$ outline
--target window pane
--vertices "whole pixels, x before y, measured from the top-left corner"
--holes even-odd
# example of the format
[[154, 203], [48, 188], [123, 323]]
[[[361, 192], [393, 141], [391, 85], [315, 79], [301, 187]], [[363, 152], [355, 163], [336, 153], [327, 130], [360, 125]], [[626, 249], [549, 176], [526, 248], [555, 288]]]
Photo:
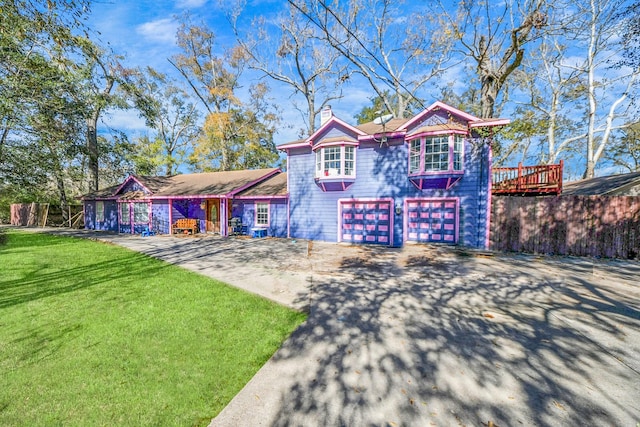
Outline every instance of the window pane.
[[334, 176], [341, 175], [341, 157], [340, 155], [341, 147], [327, 147], [323, 148], [324, 152], [324, 168], [325, 176]]
[[420, 141], [419, 139], [415, 139], [410, 142], [410, 162], [409, 173], [413, 173], [420, 172]]
[[344, 171], [344, 175], [351, 176], [355, 175], [354, 161], [355, 159], [355, 150], [353, 146], [345, 147], [345, 151], [344, 156], [345, 160]]
[[269, 204], [267, 203], [257, 203], [256, 206], [256, 225], [260, 225], [267, 226], [269, 225]]
[[104, 202], [100, 201], [96, 202], [96, 221], [104, 221]]
[[130, 207], [129, 203], [122, 203], [120, 204], [121, 218], [121, 223], [124, 224], [129, 224], [130, 222]]
[[453, 170], [459, 171], [463, 169], [462, 165], [464, 140], [461, 136], [455, 134], [454, 141], [454, 149]]
[[449, 140], [448, 136], [438, 136], [438, 137], [425, 138], [425, 153], [429, 153], [429, 155], [425, 155], [425, 171], [445, 171], [449, 169]]
[[316, 176], [320, 176], [322, 172], [322, 149], [320, 149], [316, 151]]
[[148, 223], [149, 219], [148, 208], [148, 203], [141, 203], [137, 202], [139, 203], [134, 203], [134, 223], [139, 224]]

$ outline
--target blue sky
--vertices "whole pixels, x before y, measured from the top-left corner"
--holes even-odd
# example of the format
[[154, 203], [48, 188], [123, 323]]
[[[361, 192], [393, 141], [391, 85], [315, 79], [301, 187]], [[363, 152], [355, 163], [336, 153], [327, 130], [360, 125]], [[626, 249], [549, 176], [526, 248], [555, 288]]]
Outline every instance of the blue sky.
[[[100, 33], [99, 38], [102, 44], [108, 43], [115, 52], [125, 56], [124, 64], [129, 67], [149, 65], [158, 70], [180, 78], [166, 58], [178, 52], [175, 42], [175, 34], [178, 27], [176, 16], [189, 12], [194, 22], [204, 21], [215, 33], [217, 42], [221, 49], [232, 47], [235, 39], [228, 21], [223, 11], [219, 6], [219, 0], [182, 0], [174, 1], [162, 0], [158, 1], [142, 0], [119, 0], [115, 1], [99, 1], [92, 4], [92, 13], [88, 23], [91, 28]], [[272, 80], [266, 80], [272, 89], [272, 94], [282, 110], [283, 120], [289, 126], [283, 126], [274, 139], [277, 145], [297, 138], [297, 130], [305, 126], [299, 112], [287, 107], [290, 102], [291, 89], [287, 87], [278, 87]], [[347, 122], [355, 123], [353, 116], [370, 103], [371, 92], [366, 88], [351, 84], [346, 97], [339, 101], [332, 102], [334, 113]], [[147, 132], [142, 119], [133, 111], [111, 111], [102, 119], [112, 127], [124, 131], [133, 137]], [[247, 2], [245, 15], [246, 23], [254, 16], [274, 16], [285, 9], [286, 1], [257, 0]], [[248, 71], [244, 76], [244, 89], [261, 77]]]

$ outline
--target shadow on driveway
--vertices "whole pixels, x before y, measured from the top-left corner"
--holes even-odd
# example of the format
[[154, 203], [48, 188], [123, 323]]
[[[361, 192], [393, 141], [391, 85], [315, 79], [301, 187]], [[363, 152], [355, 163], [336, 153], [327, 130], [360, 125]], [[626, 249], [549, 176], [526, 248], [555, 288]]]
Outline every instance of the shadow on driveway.
[[211, 426], [256, 426], [491, 425], [606, 425], [635, 426], [640, 420], [640, 264], [635, 262], [525, 256], [482, 256], [447, 247], [410, 246], [395, 249], [276, 239], [246, 239], [107, 236], [107, 240], [200, 272], [299, 309], [309, 309], [309, 317], [223, 411], [212, 421]]

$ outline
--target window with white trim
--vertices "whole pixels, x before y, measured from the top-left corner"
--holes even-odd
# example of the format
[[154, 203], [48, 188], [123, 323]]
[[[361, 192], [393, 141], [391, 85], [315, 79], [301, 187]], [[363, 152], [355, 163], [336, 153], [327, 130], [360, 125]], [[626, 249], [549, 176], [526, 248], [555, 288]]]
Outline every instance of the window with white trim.
[[435, 135], [416, 138], [409, 141], [409, 174], [419, 174], [436, 172], [461, 172], [463, 168], [464, 137], [460, 135]]
[[134, 218], [134, 224], [144, 224], [149, 222], [149, 218], [148, 203], [144, 202], [137, 202], [133, 204]]
[[262, 202], [258, 202], [255, 207], [256, 211], [256, 225], [261, 226], [269, 226], [269, 203]]
[[97, 201], [96, 204], [96, 221], [102, 222], [103, 220], [104, 222], [104, 202], [102, 201]]
[[120, 204], [121, 224], [126, 225], [130, 224], [130, 205], [127, 201], [126, 203], [122, 203]]
[[316, 178], [334, 178], [355, 177], [355, 146], [326, 146], [316, 150]]

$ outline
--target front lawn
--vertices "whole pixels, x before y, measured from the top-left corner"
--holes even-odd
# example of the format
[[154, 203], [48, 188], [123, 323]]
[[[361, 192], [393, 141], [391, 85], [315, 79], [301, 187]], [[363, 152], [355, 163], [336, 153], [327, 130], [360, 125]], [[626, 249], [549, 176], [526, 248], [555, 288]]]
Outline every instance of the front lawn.
[[0, 244], [0, 425], [92, 425], [179, 426], [207, 425], [268, 359], [286, 338], [304, 319], [304, 315], [210, 279], [123, 248], [82, 239], [58, 237], [34, 233], [8, 232], [5, 245]]

